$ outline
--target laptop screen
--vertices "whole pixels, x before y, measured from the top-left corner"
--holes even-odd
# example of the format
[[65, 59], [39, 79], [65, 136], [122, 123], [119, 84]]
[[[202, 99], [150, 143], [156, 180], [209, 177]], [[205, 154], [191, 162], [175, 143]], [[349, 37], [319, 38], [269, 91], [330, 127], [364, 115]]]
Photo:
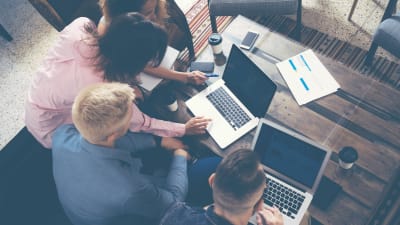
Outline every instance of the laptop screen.
[[300, 183], [310, 188], [312, 188], [324, 161], [327, 151], [321, 149], [313, 145], [303, 141], [291, 135], [277, 129], [267, 124], [263, 123], [261, 126], [257, 140], [255, 144], [254, 151], [259, 154], [261, 161], [263, 165]]
[[224, 71], [223, 78], [225, 84], [235, 95], [249, 110], [253, 115], [260, 118], [264, 117], [267, 110], [276, 90], [276, 86], [273, 81], [250, 60], [236, 45], [233, 45]]

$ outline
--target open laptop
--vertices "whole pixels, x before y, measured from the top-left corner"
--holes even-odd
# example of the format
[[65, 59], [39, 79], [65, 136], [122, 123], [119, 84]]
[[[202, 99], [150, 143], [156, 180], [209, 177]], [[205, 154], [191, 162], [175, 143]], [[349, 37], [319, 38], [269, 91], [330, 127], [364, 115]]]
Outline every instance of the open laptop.
[[204, 90], [186, 101], [187, 106], [195, 116], [202, 116], [213, 119], [207, 129], [211, 136], [222, 149], [229, 145], [252, 129], [257, 126], [259, 118], [263, 118], [271, 102], [275, 92], [276, 86], [273, 81], [246, 56], [236, 45], [232, 45], [229, 57], [223, 75], [223, 79], [219, 79]]
[[318, 186], [330, 157], [331, 152], [322, 146], [299, 134], [270, 121], [265, 119], [261, 119], [256, 131], [255, 137], [253, 141], [252, 148], [259, 156], [265, 170], [267, 179], [267, 187], [264, 193], [264, 203], [270, 206], [276, 205], [280, 210], [284, 218], [284, 225], [299, 225], [310, 204], [314, 194]]

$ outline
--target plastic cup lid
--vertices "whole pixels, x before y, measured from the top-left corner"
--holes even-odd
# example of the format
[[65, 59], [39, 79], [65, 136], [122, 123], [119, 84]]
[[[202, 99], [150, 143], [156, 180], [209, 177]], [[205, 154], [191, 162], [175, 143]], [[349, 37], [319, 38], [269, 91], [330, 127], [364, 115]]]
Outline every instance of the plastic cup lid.
[[216, 33], [212, 33], [209, 37], [209, 43], [214, 45], [218, 44], [222, 42], [222, 36], [220, 34]]
[[339, 157], [343, 162], [347, 163], [351, 163], [355, 162], [358, 158], [358, 154], [356, 150], [354, 148], [350, 147], [344, 147], [339, 153]]

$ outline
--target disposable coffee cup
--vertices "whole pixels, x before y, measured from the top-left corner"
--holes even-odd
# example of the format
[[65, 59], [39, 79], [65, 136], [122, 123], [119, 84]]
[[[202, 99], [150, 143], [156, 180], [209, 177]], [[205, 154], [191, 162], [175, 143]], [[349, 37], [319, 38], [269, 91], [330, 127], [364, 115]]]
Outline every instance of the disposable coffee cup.
[[213, 33], [209, 36], [208, 41], [210, 46], [211, 46], [213, 53], [214, 57], [214, 61], [217, 66], [220, 66], [226, 63], [226, 58], [223, 52], [222, 47], [222, 36], [218, 33]]
[[178, 104], [177, 100], [174, 96], [170, 95], [166, 96], [165, 102], [167, 106], [168, 109], [172, 112], [174, 112], [178, 110]]
[[351, 147], [345, 146], [347, 147], [343, 147], [342, 149], [339, 153], [339, 165], [344, 169], [349, 169], [353, 166], [354, 162], [358, 159], [358, 154], [356, 150], [352, 147]]
[[213, 33], [209, 36], [208, 41], [209, 43], [212, 48], [213, 54], [218, 54], [222, 52], [222, 36], [220, 34], [216, 33]]

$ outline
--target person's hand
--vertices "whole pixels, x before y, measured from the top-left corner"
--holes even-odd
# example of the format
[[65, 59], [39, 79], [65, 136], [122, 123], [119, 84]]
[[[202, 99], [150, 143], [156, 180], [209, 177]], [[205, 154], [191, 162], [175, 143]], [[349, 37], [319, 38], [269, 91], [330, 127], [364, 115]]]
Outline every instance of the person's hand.
[[274, 207], [270, 207], [268, 206], [264, 208], [263, 208], [257, 212], [257, 225], [283, 225], [283, 217], [278, 208]]
[[170, 137], [162, 137], [160, 145], [162, 146], [160, 147], [166, 148], [164, 149], [175, 151], [177, 149], [185, 149], [189, 148], [185, 145], [184, 145], [182, 141], [176, 138]]
[[198, 85], [202, 84], [208, 79], [203, 72], [199, 71], [192, 71], [187, 73], [187, 83]]
[[177, 155], [185, 157], [187, 161], [191, 160], [191, 156], [186, 150], [182, 149], [176, 149], [173, 154], [176, 156], [179, 156]]
[[206, 132], [207, 125], [208, 125], [211, 120], [203, 117], [193, 117], [195, 118], [191, 118], [185, 125], [185, 134], [187, 135], [202, 134]]

